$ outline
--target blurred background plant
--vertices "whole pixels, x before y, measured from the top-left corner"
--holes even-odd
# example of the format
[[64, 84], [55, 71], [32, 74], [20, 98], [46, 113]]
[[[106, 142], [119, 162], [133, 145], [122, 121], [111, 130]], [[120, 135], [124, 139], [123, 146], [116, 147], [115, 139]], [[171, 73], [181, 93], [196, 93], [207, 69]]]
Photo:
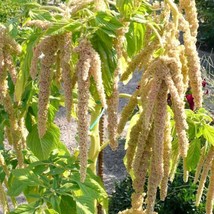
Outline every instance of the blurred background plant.
[[198, 42], [200, 46], [200, 49], [207, 50], [205, 51], [210, 51], [213, 47], [214, 49], [214, 21], [213, 23], [214, 15], [214, 1], [212, 0], [196, 0], [196, 1], [198, 12], [199, 23]]

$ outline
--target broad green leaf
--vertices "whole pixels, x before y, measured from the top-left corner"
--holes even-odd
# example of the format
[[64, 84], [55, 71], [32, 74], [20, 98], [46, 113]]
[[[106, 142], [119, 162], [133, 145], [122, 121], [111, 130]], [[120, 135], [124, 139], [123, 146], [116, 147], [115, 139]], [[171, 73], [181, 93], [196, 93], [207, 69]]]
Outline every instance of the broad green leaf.
[[127, 18], [131, 16], [134, 11], [133, 11], [134, 9], [133, 0], [116, 0], [116, 6], [119, 11], [122, 15], [123, 16]]
[[76, 202], [76, 214], [94, 214], [95, 212], [95, 206], [93, 198], [91, 198], [91, 197], [87, 195], [85, 195], [78, 197], [74, 197], [74, 199]]
[[142, 49], [144, 45], [145, 27], [144, 25], [134, 22], [133, 21], [130, 25], [128, 33], [126, 34], [127, 44], [127, 52], [129, 57], [131, 57], [136, 54]]
[[55, 149], [61, 149], [67, 154], [69, 154], [68, 150], [66, 148], [60, 140], [60, 131], [58, 127], [52, 123], [48, 128], [46, 133], [42, 139], [39, 138], [37, 126], [38, 125], [34, 125], [32, 129], [32, 130], [27, 137], [27, 144], [28, 146], [34, 154], [39, 160], [43, 160], [48, 158], [51, 152]]
[[96, 23], [96, 26], [100, 27], [102, 29], [106, 29], [104, 30], [115, 32], [115, 30], [116, 30], [120, 27], [122, 27], [122, 25], [120, 21], [115, 17], [110, 14], [108, 14], [104, 12], [98, 12], [95, 19]]
[[49, 122], [53, 122], [53, 121], [55, 117], [55, 113], [56, 115], [57, 110], [54, 105], [50, 104], [49, 103], [48, 114], [48, 120]]
[[211, 144], [214, 146], [214, 127], [207, 124], [204, 125], [203, 134], [204, 138]]
[[29, 13], [29, 17], [36, 20], [50, 21], [54, 21], [55, 19], [54, 20], [53, 16], [49, 11], [41, 9], [32, 9], [34, 10], [30, 10]]
[[196, 132], [196, 127], [195, 122], [194, 124], [191, 120], [191, 122], [188, 122], [188, 133], [187, 131], [189, 140], [191, 140], [195, 138]]
[[76, 212], [76, 204], [73, 198], [69, 196], [63, 196], [62, 195], [60, 204], [61, 214], [68, 214], [68, 209], [70, 214], [71, 213], [75, 214]]
[[56, 22], [50, 27], [49, 27], [45, 33], [45, 35], [53, 35], [62, 34], [66, 32], [75, 32], [75, 31], [80, 29], [82, 25], [82, 23], [77, 21], [72, 20], [66, 21], [61, 21], [61, 20]]
[[113, 75], [116, 68], [117, 63], [116, 58], [116, 53], [113, 49], [108, 47], [105, 43], [101, 41], [97, 34], [93, 37], [92, 42], [94, 47], [99, 54], [101, 59], [102, 65], [101, 70], [102, 68], [102, 77], [105, 90], [107, 96], [110, 96], [112, 92]]
[[61, 199], [60, 197], [56, 195], [52, 195], [49, 199], [49, 201], [53, 209], [57, 211], [59, 213], [61, 213], [60, 205]]
[[187, 167], [188, 171], [191, 171], [195, 169], [200, 158], [201, 144], [200, 139], [199, 139], [195, 138], [197, 139], [192, 140], [189, 147], [186, 159]]

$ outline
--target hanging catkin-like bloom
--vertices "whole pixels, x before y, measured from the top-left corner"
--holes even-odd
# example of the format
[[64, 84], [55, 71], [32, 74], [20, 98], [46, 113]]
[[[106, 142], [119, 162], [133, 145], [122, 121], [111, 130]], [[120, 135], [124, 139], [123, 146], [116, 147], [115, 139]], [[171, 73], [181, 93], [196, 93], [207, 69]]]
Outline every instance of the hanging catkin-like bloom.
[[136, 147], [137, 145], [138, 138], [140, 133], [142, 129], [142, 117], [140, 116], [136, 123], [132, 128], [130, 132], [130, 137], [128, 143], [128, 147], [126, 153], [127, 162], [127, 166], [126, 167], [128, 172], [130, 172], [131, 169], [134, 156]]
[[71, 52], [71, 33], [67, 33], [63, 35], [62, 35], [59, 40], [60, 59], [60, 60], [62, 71], [62, 76], [65, 98], [65, 105], [67, 113], [67, 120], [70, 121], [71, 116], [72, 98], [72, 94], [71, 75], [71, 68], [70, 64]]
[[9, 207], [6, 196], [4, 188], [1, 182], [0, 183], [0, 203], [2, 206], [4, 214], [6, 214], [10, 212]]
[[186, 116], [184, 110], [184, 101], [180, 99], [180, 97], [176, 88], [174, 85], [174, 83], [170, 74], [167, 74], [165, 77], [165, 81], [172, 97], [174, 115], [175, 121], [175, 125], [178, 136], [179, 147], [180, 153], [182, 157], [186, 157], [188, 148], [188, 141], [186, 133], [186, 130], [188, 127], [186, 120]]
[[7, 52], [8, 51], [12, 53], [19, 54], [20, 54], [22, 49], [21, 50], [21, 46], [13, 39], [8, 35], [6, 34], [5, 33], [4, 44], [6, 44], [6, 46], [8, 46]]
[[44, 39], [43, 39], [41, 43], [41, 50], [44, 55], [42, 59], [41, 60], [41, 70], [39, 76], [39, 89], [38, 110], [38, 129], [39, 137], [42, 138], [46, 132], [46, 127], [48, 111], [49, 96], [50, 92], [51, 74], [52, 76], [51, 68], [55, 61], [55, 55], [58, 46], [56, 37], [48, 37]]
[[90, 48], [89, 44], [86, 40], [82, 40], [80, 44], [77, 49], [76, 49], [79, 54], [79, 60], [77, 64], [77, 71], [78, 93], [78, 133], [79, 137], [80, 157], [80, 171], [81, 181], [84, 182], [86, 177], [87, 162], [88, 156], [88, 132], [89, 128], [88, 117], [88, 113], [89, 91], [90, 82], [89, 78], [89, 74], [85, 73], [90, 71], [89, 70], [91, 65], [89, 64], [88, 63], [87, 59], [91, 59], [90, 52]]
[[206, 155], [205, 157], [205, 146], [204, 146], [201, 152], [199, 162], [198, 162], [194, 178], [194, 184], [196, 184], [198, 180], [201, 173], [201, 169], [202, 170]]
[[185, 93], [189, 85], [189, 78], [188, 73], [189, 69], [187, 63], [188, 63], [187, 58], [185, 54], [185, 49], [183, 45], [181, 45], [180, 48], [180, 56], [179, 54], [181, 65], [182, 63], [182, 68], [181, 70], [183, 78], [183, 86], [184, 88], [183, 90]]
[[205, 161], [203, 166], [203, 170], [201, 174], [200, 180], [197, 191], [196, 198], [196, 206], [199, 206], [201, 199], [204, 188], [204, 187], [208, 173], [210, 169], [214, 156], [214, 151], [213, 147], [211, 147], [208, 153]]
[[[154, 152], [153, 152], [150, 164], [150, 173], [148, 181], [148, 186], [146, 202], [146, 209], [145, 214], [152, 214], [154, 210], [154, 206], [156, 197], [157, 188], [160, 182], [160, 177], [155, 164], [154, 156]], [[155, 134], [153, 130], [153, 134], [155, 138]]]
[[206, 214], [213, 214], [214, 197], [214, 161], [212, 161], [211, 172], [209, 185], [207, 194], [206, 203]]
[[197, 50], [192, 36], [191, 35], [190, 31], [189, 26], [186, 20], [182, 17], [180, 20], [181, 26], [180, 24], [181, 29], [184, 33], [183, 39], [184, 37], [185, 55], [187, 56], [189, 71], [189, 76], [190, 84], [192, 92], [194, 99], [194, 101], [196, 108], [200, 108], [202, 105], [202, 97], [203, 95], [202, 90], [202, 86], [201, 88], [202, 82], [200, 68], [200, 59], [199, 59]]
[[197, 31], [199, 26], [197, 16], [197, 10], [195, 0], [180, 0], [180, 5], [183, 10], [184, 8], [185, 13], [185, 17], [186, 19], [189, 23], [191, 34], [193, 40], [194, 38], [194, 42], [196, 42]]
[[167, 88], [164, 82], [162, 84], [157, 98], [155, 111], [154, 116], [154, 134], [155, 132], [154, 139], [153, 150], [154, 160], [156, 168], [157, 176], [158, 174], [159, 184], [161, 180], [163, 175], [163, 151], [164, 145], [163, 147], [165, 123], [167, 111]]
[[3, 51], [4, 45], [5, 31], [5, 27], [1, 25], [0, 26], [0, 77], [1, 79], [1, 75], [4, 64], [4, 56]]
[[120, 134], [121, 134], [125, 126], [125, 125], [134, 109], [137, 104], [137, 102], [138, 98], [137, 100], [139, 94], [139, 90], [136, 90], [131, 97], [128, 103], [123, 109], [121, 113], [121, 117], [119, 122], [118, 124], [117, 133]]
[[148, 137], [149, 132], [150, 128], [153, 111], [157, 97], [159, 91], [161, 86], [161, 80], [163, 71], [166, 69], [161, 59], [160, 60], [154, 61], [152, 65], [147, 69], [153, 73], [154, 73], [154, 77], [151, 84], [150, 89], [148, 92], [148, 95], [142, 92], [141, 97], [142, 102], [143, 104], [142, 131], [139, 136], [137, 146], [137, 148], [133, 163], [133, 170], [137, 172], [137, 170], [139, 167], [140, 162], [142, 153], [143, 152], [145, 143]]
[[14, 85], [15, 85], [17, 77], [17, 74], [16, 69], [12, 61], [12, 58], [11, 57], [7, 52], [5, 56], [5, 61], [4, 61], [6, 68], [10, 75], [12, 81]]
[[41, 47], [42, 43], [40, 44], [38, 44], [35, 48], [34, 46], [33, 52], [33, 56], [31, 62], [30, 72], [31, 78], [34, 80], [35, 79], [38, 72], [37, 65], [39, 60], [39, 56], [40, 57], [42, 53], [41, 51]]
[[118, 63], [116, 68], [114, 72], [113, 86], [111, 95], [107, 101], [107, 106], [108, 106], [107, 110], [108, 114], [108, 130], [109, 140], [109, 144], [112, 149], [112, 150], [116, 150], [118, 146], [118, 143], [116, 138], [118, 122], [117, 119], [118, 110], [119, 102], [119, 94], [118, 90], [119, 74], [121, 73], [122, 67], [122, 63], [121, 61], [123, 53], [123, 44], [125, 40], [125, 34], [128, 30], [129, 23], [127, 23], [122, 20], [121, 22], [122, 22], [124, 26], [118, 29], [116, 35], [117, 33], [114, 43], [115, 41], [115, 47], [118, 59]]
[[8, 178], [9, 176], [9, 171], [5, 162], [5, 160], [2, 154], [0, 152], [0, 165], [3, 169], [4, 171], [7, 176]]
[[106, 9], [106, 5], [104, 0], [94, 0], [95, 6], [97, 11], [105, 11]]
[[160, 187], [160, 198], [163, 202], [164, 201], [167, 195], [168, 183], [169, 176], [170, 170], [171, 145], [172, 138], [171, 135], [171, 129], [170, 114], [171, 113], [167, 112], [166, 123], [165, 121], [164, 139], [164, 144], [163, 155], [164, 171], [163, 176]]
[[56, 69], [54, 75], [54, 80], [56, 81], [56, 85], [59, 87], [60, 87], [62, 78], [61, 62], [61, 61], [60, 57], [61, 59], [61, 55], [59, 49], [57, 52], [56, 61]]
[[[141, 164], [138, 170], [138, 174], [137, 172], [135, 178], [133, 181], [133, 187], [135, 191], [132, 195], [132, 206], [133, 210], [142, 210], [143, 199], [143, 195], [142, 192], [144, 192], [144, 186], [146, 179], [147, 172], [150, 161], [152, 151], [152, 147], [154, 139], [153, 133], [154, 135], [153, 129], [152, 129], [149, 134], [148, 139], [146, 143], [144, 151], [141, 158]], [[137, 199], [139, 198], [140, 200]]]
[[183, 180], [185, 183], [188, 182], [189, 174], [189, 172], [187, 168], [187, 160], [188, 159], [184, 158], [183, 163]]
[[158, 46], [158, 44], [157, 39], [150, 44], [147, 46], [140, 52], [135, 56], [133, 58], [129, 64], [126, 70], [122, 75], [120, 79], [122, 81], [123, 81], [127, 80], [132, 73], [138, 68], [140, 68], [144, 67], [145, 70], [151, 61], [153, 57], [152, 56], [155, 50]]
[[[90, 71], [92, 61], [91, 48], [91, 44], [85, 39], [83, 39], [80, 43], [78, 47], [76, 47], [74, 51], [77, 52], [81, 52], [84, 57], [83, 59], [81, 58], [80, 57], [80, 61], [83, 61], [82, 64], [82, 73], [83, 71], [82, 75], [83, 81], [86, 81], [88, 79]], [[83, 60], [84, 59], [84, 61]]]
[[43, 30], [45, 30], [52, 25], [51, 24], [51, 23], [47, 21], [37, 20], [31, 20], [27, 22], [26, 25], [27, 26], [31, 27], [35, 27], [39, 28]]
[[103, 83], [102, 78], [101, 64], [101, 60], [99, 55], [91, 46], [91, 58], [92, 56], [91, 64], [90, 73], [93, 78], [95, 82], [96, 86], [103, 108], [107, 108], [105, 92]]

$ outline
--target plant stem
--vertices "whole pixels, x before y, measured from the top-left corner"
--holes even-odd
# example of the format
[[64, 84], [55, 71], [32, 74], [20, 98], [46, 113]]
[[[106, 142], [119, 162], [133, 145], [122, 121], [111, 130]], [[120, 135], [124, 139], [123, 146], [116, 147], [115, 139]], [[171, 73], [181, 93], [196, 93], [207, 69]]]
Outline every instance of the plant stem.
[[[96, 123], [91, 131], [90, 135], [91, 139], [91, 143], [89, 152], [88, 157], [94, 163], [91, 163], [89, 167], [90, 167], [92, 171], [96, 174], [96, 170], [97, 160], [100, 150], [100, 144], [99, 127], [99, 123]], [[95, 109], [91, 114], [91, 124], [94, 124], [94, 122], [98, 117], [100, 115], [101, 107], [100, 105], [96, 105]]]

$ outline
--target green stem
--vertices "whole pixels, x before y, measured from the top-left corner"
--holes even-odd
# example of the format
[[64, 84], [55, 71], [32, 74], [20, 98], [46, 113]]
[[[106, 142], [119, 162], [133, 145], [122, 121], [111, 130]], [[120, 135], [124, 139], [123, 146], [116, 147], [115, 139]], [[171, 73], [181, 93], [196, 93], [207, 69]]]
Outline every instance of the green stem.
[[96, 123], [94, 126], [94, 121], [96, 121], [99, 116], [101, 111], [101, 107], [100, 105], [96, 105], [95, 109], [91, 114], [91, 125], [93, 125], [93, 129], [91, 129], [90, 137], [91, 139], [91, 143], [89, 152], [88, 157], [92, 162], [89, 167], [96, 175], [96, 166], [97, 160], [100, 150], [100, 145], [99, 128], [99, 123]]

